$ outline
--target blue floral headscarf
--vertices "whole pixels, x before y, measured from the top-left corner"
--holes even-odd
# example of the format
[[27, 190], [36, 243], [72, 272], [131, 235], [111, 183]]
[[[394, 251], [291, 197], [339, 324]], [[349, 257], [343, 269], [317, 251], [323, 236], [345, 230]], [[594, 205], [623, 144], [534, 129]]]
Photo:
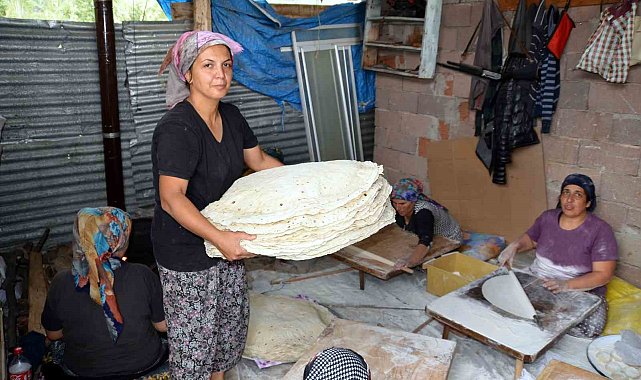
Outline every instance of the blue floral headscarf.
[[74, 225], [74, 240], [73, 249], [72, 272], [77, 289], [81, 289], [89, 285], [89, 293], [92, 300], [102, 307], [111, 336], [115, 342], [122, 330], [124, 322], [118, 306], [113, 288], [114, 278], [114, 271], [121, 266], [120, 258], [127, 251], [131, 227], [131, 219], [127, 213], [117, 208], [111, 207], [102, 207], [98, 208], [83, 208], [78, 213]]
[[447, 211], [445, 207], [432, 199], [428, 198], [423, 192], [423, 186], [422, 182], [415, 178], [411, 177], [412, 178], [405, 178], [401, 179], [394, 184], [391, 194], [391, 199], [399, 199], [411, 202], [416, 202], [420, 200], [428, 202], [438, 207]]

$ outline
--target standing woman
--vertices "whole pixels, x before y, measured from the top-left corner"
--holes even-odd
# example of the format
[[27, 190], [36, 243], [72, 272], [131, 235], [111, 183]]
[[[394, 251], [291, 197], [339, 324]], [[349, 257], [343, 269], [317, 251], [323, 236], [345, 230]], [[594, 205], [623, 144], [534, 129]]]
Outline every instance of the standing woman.
[[391, 196], [391, 201], [396, 211], [396, 222], [399, 227], [415, 233], [419, 239], [418, 243], [413, 252], [397, 261], [394, 267], [398, 269], [404, 267], [412, 267], [420, 264], [429, 251], [434, 236], [438, 235], [458, 243], [462, 242], [462, 234], [459, 223], [451, 216], [446, 208], [428, 197], [423, 192], [423, 184], [415, 178], [403, 178], [394, 184]]
[[[262, 151], [246, 121], [236, 107], [221, 101], [230, 88], [234, 55], [243, 51], [242, 47], [225, 35], [204, 31], [183, 33], [168, 53], [160, 69], [161, 74], [168, 65], [170, 69], [167, 85], [167, 104], [170, 109], [159, 122], [154, 132], [152, 147], [153, 176], [155, 192], [155, 205], [152, 233], [154, 253], [161, 276], [170, 347], [170, 368], [173, 379], [219, 379], [240, 360], [246, 340], [249, 310], [243, 259], [254, 256], [240, 246], [240, 240], [251, 240], [256, 237], [245, 233], [218, 230], [199, 212], [210, 203], [217, 201], [241, 174], [245, 165], [256, 171], [283, 165]], [[209, 258], [205, 253], [204, 238], [214, 244], [223, 253], [224, 259]]]

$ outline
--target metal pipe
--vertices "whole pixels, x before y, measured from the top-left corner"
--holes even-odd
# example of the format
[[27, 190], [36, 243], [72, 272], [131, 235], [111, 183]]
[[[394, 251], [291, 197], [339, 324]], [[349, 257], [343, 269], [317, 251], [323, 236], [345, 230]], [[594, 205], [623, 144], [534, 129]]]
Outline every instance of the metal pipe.
[[96, 31], [96, 37], [98, 52], [101, 104], [102, 127], [107, 198], [108, 205], [125, 210], [124, 188], [121, 147], [118, 98], [118, 85], [116, 69], [115, 35], [114, 26], [112, 0], [94, 0]]

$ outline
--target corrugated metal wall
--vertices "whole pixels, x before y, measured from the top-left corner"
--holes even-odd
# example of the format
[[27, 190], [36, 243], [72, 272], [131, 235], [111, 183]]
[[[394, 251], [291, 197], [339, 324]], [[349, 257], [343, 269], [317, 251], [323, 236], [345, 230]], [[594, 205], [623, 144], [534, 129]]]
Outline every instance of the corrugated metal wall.
[[[2, 154], [0, 158], [0, 248], [27, 241], [36, 241], [46, 227], [52, 228], [49, 242], [69, 241], [73, 217], [79, 208], [106, 204], [106, 199], [97, 54], [95, 27], [90, 23], [54, 22], [0, 19], [0, 114], [7, 119], [1, 138]], [[127, 92], [124, 83], [124, 59], [119, 59], [118, 66], [120, 86], [119, 101], [124, 173], [128, 210], [136, 207], [128, 145], [133, 136], [133, 126]], [[124, 48], [124, 41], [121, 37], [116, 44], [119, 52]], [[121, 35], [120, 28], [115, 33]]]
[[[79, 208], [106, 204], [101, 124], [98, 67], [94, 25], [90, 23], [54, 22], [0, 19], [0, 115], [7, 119], [0, 141], [0, 249], [27, 241], [36, 241], [46, 226], [52, 229], [48, 244], [70, 241], [73, 215]], [[183, 31], [190, 29], [189, 23], [146, 22], [116, 25], [120, 112], [126, 204], [129, 211], [153, 205], [153, 191], [151, 178], [150, 141], [156, 123], [164, 112], [164, 77], [157, 76], [158, 67], [168, 48]], [[302, 113], [287, 106], [284, 111], [271, 99], [235, 82], [225, 100], [238, 106], [257, 136], [262, 147], [281, 147], [289, 164], [307, 161], [309, 157]], [[374, 112], [360, 116], [365, 159], [372, 159], [374, 136]]]

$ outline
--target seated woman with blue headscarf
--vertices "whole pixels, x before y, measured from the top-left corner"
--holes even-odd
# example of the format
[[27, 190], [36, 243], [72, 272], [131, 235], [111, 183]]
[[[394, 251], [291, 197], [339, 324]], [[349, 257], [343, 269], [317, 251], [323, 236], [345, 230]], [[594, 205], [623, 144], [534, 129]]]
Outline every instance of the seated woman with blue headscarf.
[[438, 235], [458, 243], [462, 242], [462, 233], [459, 223], [451, 216], [446, 208], [437, 202], [427, 197], [423, 192], [423, 184], [415, 178], [403, 178], [394, 184], [391, 196], [391, 201], [396, 211], [396, 222], [398, 226], [417, 235], [419, 240], [417, 246], [411, 254], [398, 260], [395, 264], [396, 269], [415, 266], [421, 264], [428, 253], [434, 237]]
[[595, 337], [604, 329], [607, 317], [607, 303], [605, 299], [606, 285], [614, 274], [618, 252], [617, 242], [611, 227], [604, 221], [592, 213], [597, 204], [595, 186], [590, 177], [582, 174], [570, 174], [562, 182], [557, 208], [545, 211], [538, 217], [530, 229], [517, 240], [508, 245], [500, 254], [498, 260], [502, 265], [507, 264], [511, 266], [514, 256], [519, 252], [536, 249], [535, 259], [528, 269], [534, 275], [544, 280], [543, 285], [554, 293], [575, 290], [587, 290], [601, 298], [601, 304], [593, 313], [569, 332], [572, 336]]
[[127, 249], [132, 226], [130, 216], [120, 209], [111, 207], [85, 208], [78, 212], [74, 225], [73, 259], [71, 270], [60, 271], [54, 278], [49, 289], [41, 320], [49, 340], [63, 340], [65, 346], [61, 366], [67, 376], [94, 379], [127, 379], [134, 378], [153, 370], [165, 362], [167, 358], [167, 349], [158, 333], [168, 331], [163, 308], [162, 290], [159, 278], [145, 265], [125, 262], [122, 258]]

